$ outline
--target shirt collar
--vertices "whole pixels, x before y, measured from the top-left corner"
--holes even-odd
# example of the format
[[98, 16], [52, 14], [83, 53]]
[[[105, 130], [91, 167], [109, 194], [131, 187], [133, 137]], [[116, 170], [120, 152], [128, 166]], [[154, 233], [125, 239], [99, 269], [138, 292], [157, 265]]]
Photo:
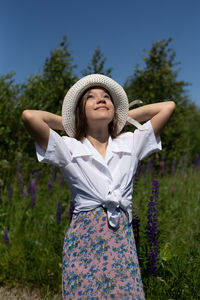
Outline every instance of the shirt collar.
[[[87, 138], [84, 138], [80, 143], [75, 149], [73, 149], [72, 157], [93, 156], [95, 156], [97, 151], [91, 144]], [[123, 139], [120, 138], [120, 136], [117, 138], [113, 139], [110, 137], [109, 137], [107, 149], [107, 152], [122, 153], [126, 153], [131, 154], [131, 150], [126, 143], [124, 143]]]

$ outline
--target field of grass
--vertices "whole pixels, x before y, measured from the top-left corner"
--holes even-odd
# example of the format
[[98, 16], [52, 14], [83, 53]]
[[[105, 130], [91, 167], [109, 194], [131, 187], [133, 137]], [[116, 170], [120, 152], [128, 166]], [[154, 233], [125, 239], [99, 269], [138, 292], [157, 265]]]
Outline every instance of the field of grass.
[[[133, 200], [133, 206], [137, 208], [135, 215], [139, 226], [138, 253], [146, 297], [146, 299], [200, 299], [200, 190], [199, 186], [200, 180], [200, 172], [199, 165], [193, 165], [185, 167], [180, 167], [166, 172], [163, 167], [155, 172], [154, 168], [141, 171], [137, 181], [134, 185], [135, 189]], [[38, 172], [30, 172], [30, 168], [19, 164], [13, 177], [6, 176], [5, 184], [1, 186], [0, 211], [0, 228], [1, 232], [0, 241], [0, 286], [25, 286], [39, 288], [43, 299], [53, 299], [53, 295], [61, 291], [61, 271], [63, 239], [69, 223], [69, 210], [71, 195], [58, 169], [43, 166]], [[154, 204], [156, 229], [156, 267], [154, 275], [149, 273], [149, 266], [150, 262], [148, 254], [150, 249], [147, 226], [149, 221], [148, 212], [148, 203], [152, 193], [152, 181], [157, 178], [157, 200]]]

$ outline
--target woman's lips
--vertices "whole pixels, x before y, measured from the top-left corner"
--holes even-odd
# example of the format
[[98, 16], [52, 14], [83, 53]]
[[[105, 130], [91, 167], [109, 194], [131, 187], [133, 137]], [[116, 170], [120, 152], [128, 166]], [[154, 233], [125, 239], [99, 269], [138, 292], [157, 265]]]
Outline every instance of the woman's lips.
[[100, 109], [101, 110], [108, 110], [108, 108], [104, 106], [102, 106], [97, 108], [95, 109], [98, 110]]

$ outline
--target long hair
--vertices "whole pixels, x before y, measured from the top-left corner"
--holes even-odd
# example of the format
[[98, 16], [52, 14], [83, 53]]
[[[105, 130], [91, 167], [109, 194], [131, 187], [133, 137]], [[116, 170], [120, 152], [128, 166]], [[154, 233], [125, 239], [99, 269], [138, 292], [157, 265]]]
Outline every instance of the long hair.
[[[79, 141], [86, 137], [88, 128], [86, 115], [85, 110], [85, 106], [87, 99], [84, 98], [84, 96], [90, 89], [97, 88], [95, 87], [91, 87], [85, 91], [81, 97], [80, 97], [76, 107], [75, 114], [75, 133], [74, 137]], [[108, 130], [110, 135], [112, 139], [116, 138], [119, 134], [117, 132], [117, 127], [118, 119], [116, 111], [115, 110], [113, 119], [108, 125]], [[96, 87], [99, 88], [100, 88], [104, 90], [110, 95], [110, 94], [107, 90], [101, 87]], [[112, 97], [110, 96], [112, 101], [113, 103]]]

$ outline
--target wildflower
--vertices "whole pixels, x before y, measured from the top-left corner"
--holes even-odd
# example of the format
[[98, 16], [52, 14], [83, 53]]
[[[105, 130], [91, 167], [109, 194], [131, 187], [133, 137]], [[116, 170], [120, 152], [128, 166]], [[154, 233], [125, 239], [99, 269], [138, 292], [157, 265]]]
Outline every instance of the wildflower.
[[21, 157], [22, 157], [21, 153], [18, 153], [17, 156], [18, 156], [17, 165], [17, 173], [21, 173]]
[[24, 198], [28, 196], [28, 192], [26, 186], [24, 186], [23, 190], [23, 194], [22, 195]]
[[18, 180], [19, 186], [22, 190], [23, 186], [23, 177], [21, 173], [18, 174]]
[[144, 162], [141, 166], [141, 172], [144, 176], [145, 175], [147, 167], [147, 164], [145, 163]]
[[148, 161], [147, 164], [147, 168], [149, 171], [149, 172], [153, 173], [154, 169], [154, 163], [153, 159], [152, 159]]
[[8, 202], [11, 206], [12, 201], [13, 189], [11, 185], [9, 185], [8, 188]]
[[57, 205], [56, 217], [56, 221], [58, 225], [61, 224], [61, 220], [62, 208], [62, 203], [59, 201]]
[[71, 199], [70, 205], [69, 212], [70, 223], [71, 222], [73, 214], [74, 208], [74, 203]]
[[30, 206], [32, 210], [35, 206], [37, 192], [36, 187], [35, 181], [34, 180], [30, 180], [32, 181], [30, 182], [28, 190], [30, 194], [32, 197], [31, 196], [31, 201]]
[[48, 190], [51, 191], [53, 187], [53, 180], [52, 176], [51, 176], [48, 182]]
[[35, 171], [33, 174], [33, 178], [34, 177], [36, 181], [39, 181], [40, 177], [40, 175], [39, 171]]
[[60, 186], [63, 187], [64, 185], [65, 179], [63, 175], [64, 174], [61, 174], [60, 179]]
[[32, 195], [31, 200], [30, 206], [32, 210], [35, 206], [36, 202], [36, 195]]
[[154, 245], [152, 245], [149, 251], [148, 256], [148, 262], [149, 260], [148, 268], [148, 272], [150, 276], [155, 277], [157, 270], [157, 247], [154, 243]]
[[157, 179], [153, 179], [152, 182], [152, 194], [148, 202], [148, 221], [147, 230], [149, 242], [150, 247], [148, 255], [148, 272], [150, 276], [156, 276], [157, 266], [158, 239], [157, 234], [157, 212], [156, 205], [158, 200], [159, 188], [159, 183]]
[[56, 166], [52, 166], [52, 171], [51, 169], [52, 176], [52, 180], [56, 179]]
[[139, 242], [139, 224], [140, 226], [139, 222], [140, 222], [138, 214], [138, 209], [136, 205], [133, 209], [133, 217], [132, 224], [134, 235], [136, 246], [137, 252], [138, 254]]
[[36, 193], [36, 188], [35, 181], [33, 180], [31, 180], [29, 184], [28, 191], [30, 195], [36, 194], [37, 192]]
[[0, 185], [0, 204], [2, 204], [2, 200], [1, 191], [1, 183]]
[[157, 203], [158, 199], [159, 191], [159, 183], [158, 179], [153, 179], [152, 182], [152, 195], [156, 203]]
[[4, 241], [6, 245], [9, 245], [10, 243], [9, 237], [8, 230], [7, 228], [4, 228], [3, 233], [4, 237]]
[[133, 190], [135, 193], [138, 184], [140, 175], [140, 171], [139, 167], [138, 167], [135, 174], [133, 186]]
[[200, 158], [198, 154], [197, 154], [195, 158], [195, 166], [197, 170], [200, 170]]

